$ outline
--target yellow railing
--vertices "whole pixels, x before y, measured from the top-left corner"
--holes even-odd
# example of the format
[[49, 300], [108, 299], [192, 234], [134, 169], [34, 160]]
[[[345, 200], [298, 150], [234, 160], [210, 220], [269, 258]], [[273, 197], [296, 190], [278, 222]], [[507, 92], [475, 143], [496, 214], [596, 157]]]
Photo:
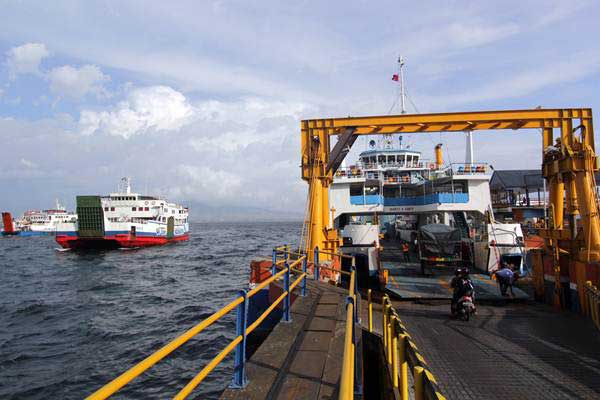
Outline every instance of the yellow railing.
[[[382, 337], [386, 361], [391, 372], [393, 387], [399, 391], [401, 400], [408, 400], [408, 367], [412, 367], [414, 386], [414, 400], [444, 400], [445, 398], [438, 389], [436, 381], [433, 375], [428, 369], [425, 360], [412, 340], [393, 306], [387, 294], [382, 297]], [[369, 298], [369, 309], [371, 309], [371, 298]], [[369, 318], [372, 322], [371, 311]]]
[[585, 291], [588, 308], [590, 316], [597, 327], [600, 329], [600, 291], [597, 286], [592, 285], [592, 281], [587, 281], [585, 285]]
[[[108, 398], [141, 374], [207, 328], [234, 309], [239, 306], [247, 306], [247, 301], [261, 290], [270, 284], [284, 278], [286, 288], [280, 296], [249, 326], [244, 329], [215, 357], [177, 394], [174, 399], [185, 399], [227, 355], [245, 340], [246, 336], [256, 329], [273, 310], [287, 297], [289, 303], [289, 296], [295, 287], [304, 281], [307, 276], [306, 271], [306, 255], [300, 257], [292, 262], [288, 259], [275, 261], [275, 265], [284, 264], [283, 269], [258, 285], [243, 296], [237, 297], [228, 304], [154, 353], [125, 372], [86, 398], [90, 400], [98, 400]], [[300, 263], [304, 263], [302, 270], [293, 284], [289, 282], [289, 275]], [[286, 314], [288, 319], [290, 306], [288, 302], [284, 310], [284, 319]], [[243, 326], [245, 326], [245, 312]]]
[[354, 398], [355, 381], [356, 345], [356, 338], [355, 325], [357, 321], [357, 308], [358, 310], [356, 287], [356, 272], [353, 266], [350, 275], [349, 292], [347, 300], [346, 315], [346, 324], [345, 331], [344, 350], [340, 385], [339, 400], [348, 400]]

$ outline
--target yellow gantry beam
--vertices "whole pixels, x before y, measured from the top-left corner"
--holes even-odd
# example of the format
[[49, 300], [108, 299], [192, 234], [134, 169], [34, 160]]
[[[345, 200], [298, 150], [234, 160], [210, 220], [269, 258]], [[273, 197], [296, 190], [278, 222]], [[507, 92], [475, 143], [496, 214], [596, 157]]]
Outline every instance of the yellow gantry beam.
[[[563, 109], [535, 109], [422, 114], [315, 119], [301, 121], [302, 178], [310, 184], [310, 208], [307, 223], [311, 233], [308, 248], [313, 250], [317, 245], [321, 249], [333, 246], [325, 233], [331, 226], [329, 215], [329, 197], [328, 188], [332, 181], [334, 171], [326, 169], [330, 155], [330, 137], [340, 135], [352, 128], [354, 135], [372, 135], [402, 133], [437, 132], [457, 132], [481, 130], [543, 129], [543, 150], [554, 144], [553, 130], [560, 130], [563, 146], [561, 159], [552, 163], [544, 161], [544, 176], [548, 179], [552, 204], [556, 203], [555, 212], [556, 229], [562, 228], [563, 205], [562, 200], [565, 191], [563, 179], [570, 172], [575, 183], [569, 186], [569, 205], [572, 210], [577, 203], [578, 213], [589, 220], [584, 221], [588, 260], [600, 260], [600, 221], [595, 196], [592, 192], [593, 184], [593, 172], [597, 169], [593, 135], [592, 112], [591, 108], [567, 108]], [[580, 140], [574, 137], [578, 129]]]
[[321, 129], [328, 135], [337, 135], [342, 133], [343, 128], [357, 128], [355, 134], [381, 134], [415, 132], [461, 131], [470, 130], [511, 129], [559, 128], [562, 120], [575, 118], [592, 119], [592, 111], [588, 108], [576, 109], [544, 109], [522, 110], [487, 111], [456, 113], [410, 114], [387, 116], [354, 117], [304, 120], [302, 124], [302, 131]]

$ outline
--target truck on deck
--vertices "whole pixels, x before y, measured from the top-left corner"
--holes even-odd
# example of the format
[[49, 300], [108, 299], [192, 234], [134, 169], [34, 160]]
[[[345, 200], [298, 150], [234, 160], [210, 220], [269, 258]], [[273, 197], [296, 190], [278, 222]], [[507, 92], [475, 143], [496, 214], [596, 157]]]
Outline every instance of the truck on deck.
[[462, 256], [462, 238], [460, 229], [451, 227], [444, 224], [429, 224], [419, 227], [417, 234], [417, 243], [419, 259], [421, 264], [421, 273], [425, 274], [427, 266], [431, 267], [439, 265], [453, 267], [461, 265], [463, 261]]

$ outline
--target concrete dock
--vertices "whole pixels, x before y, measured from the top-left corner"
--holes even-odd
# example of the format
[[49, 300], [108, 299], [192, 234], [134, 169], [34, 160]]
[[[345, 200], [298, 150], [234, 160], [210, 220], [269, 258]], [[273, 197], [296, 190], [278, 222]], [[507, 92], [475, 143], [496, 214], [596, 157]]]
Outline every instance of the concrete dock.
[[[555, 310], [548, 306], [527, 301], [478, 304], [478, 314], [467, 323], [449, 317], [449, 301], [445, 299], [394, 300], [393, 305], [436, 379], [440, 390], [447, 399], [541, 399], [595, 399], [600, 397], [600, 333], [590, 320], [578, 315]], [[278, 324], [247, 362], [248, 385], [243, 389], [228, 389], [222, 394], [221, 399], [338, 399], [342, 366], [346, 311], [345, 306], [347, 291], [326, 283], [308, 281], [306, 297], [297, 297], [291, 309], [292, 322]], [[375, 338], [381, 334], [380, 294], [375, 294], [373, 327]], [[365, 381], [374, 382], [373, 377], [366, 379], [368, 375], [388, 377], [384, 361], [378, 367], [365, 369]], [[368, 329], [366, 293], [363, 293], [360, 309], [363, 330]], [[393, 398], [393, 394], [388, 391], [378, 398]]]
[[226, 389], [220, 399], [337, 399], [339, 391], [339, 381], [342, 364], [346, 314], [345, 305], [347, 290], [324, 283], [310, 280], [307, 284], [307, 297], [297, 297], [291, 308], [292, 321], [278, 324], [247, 362], [247, 370], [248, 384], [246, 388], [239, 390]]

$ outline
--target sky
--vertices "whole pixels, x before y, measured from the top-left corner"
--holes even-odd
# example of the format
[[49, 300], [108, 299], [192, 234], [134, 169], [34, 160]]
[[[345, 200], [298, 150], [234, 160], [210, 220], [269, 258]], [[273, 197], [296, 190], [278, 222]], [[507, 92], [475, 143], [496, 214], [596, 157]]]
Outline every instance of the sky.
[[[19, 214], [28, 209], [49, 208], [57, 198], [72, 209], [77, 194], [105, 194], [116, 190], [120, 177], [130, 176], [137, 192], [166, 196], [169, 200], [224, 210], [260, 209], [277, 214], [303, 215], [307, 186], [300, 178], [300, 119], [398, 113], [398, 84], [392, 80], [399, 54], [404, 57], [409, 113], [532, 108], [592, 107], [598, 122], [600, 106], [600, 2], [594, 1], [313, 1], [224, 1], [0, 1], [0, 209]], [[475, 160], [489, 162], [497, 169], [540, 168], [542, 140], [538, 131], [476, 132], [474, 136]], [[404, 134], [405, 142], [431, 160], [435, 143], [444, 143], [446, 162], [464, 161], [464, 134], [460, 133]], [[360, 139], [348, 161], [366, 146]]]

